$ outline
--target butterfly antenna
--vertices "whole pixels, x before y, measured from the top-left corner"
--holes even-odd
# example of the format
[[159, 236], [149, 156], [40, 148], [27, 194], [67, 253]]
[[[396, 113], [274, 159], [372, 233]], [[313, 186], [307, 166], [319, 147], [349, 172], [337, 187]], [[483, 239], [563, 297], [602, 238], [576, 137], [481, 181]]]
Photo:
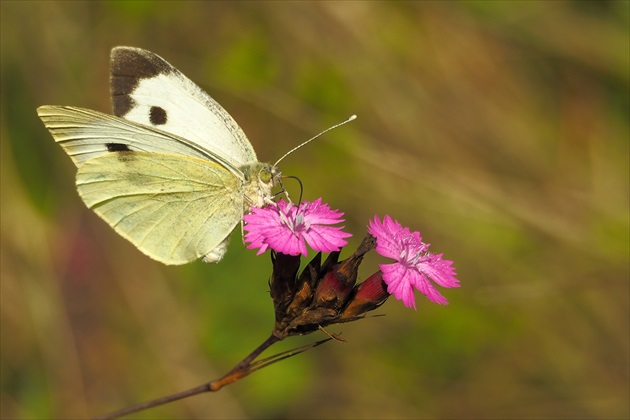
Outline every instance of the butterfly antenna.
[[329, 131], [345, 124], [357, 118], [357, 115], [351, 115], [348, 119], [329, 128], [323, 131], [306, 141], [300, 144], [289, 151], [278, 160], [273, 166], [277, 166], [279, 162], [298, 149], [314, 140], [315, 139]]

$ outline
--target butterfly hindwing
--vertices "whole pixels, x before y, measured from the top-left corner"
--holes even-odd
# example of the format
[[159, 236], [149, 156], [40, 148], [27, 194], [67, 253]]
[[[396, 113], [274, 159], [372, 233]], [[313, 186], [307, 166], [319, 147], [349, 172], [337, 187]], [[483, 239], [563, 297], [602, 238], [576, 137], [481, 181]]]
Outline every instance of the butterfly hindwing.
[[151, 52], [141, 49], [129, 47], [115, 47], [111, 54], [111, 90], [114, 115], [162, 130], [190, 140], [215, 155], [220, 155], [235, 168], [247, 163], [258, 161], [253, 148], [245, 135], [233, 118], [213, 99], [194, 83], [162, 58]]
[[88, 161], [78, 168], [77, 188], [84, 202], [119, 233], [150, 257], [166, 264], [184, 264], [205, 256], [222, 245], [242, 218], [243, 198], [240, 192], [240, 180], [220, 165], [205, 160], [162, 153], [123, 151], [105, 153]]

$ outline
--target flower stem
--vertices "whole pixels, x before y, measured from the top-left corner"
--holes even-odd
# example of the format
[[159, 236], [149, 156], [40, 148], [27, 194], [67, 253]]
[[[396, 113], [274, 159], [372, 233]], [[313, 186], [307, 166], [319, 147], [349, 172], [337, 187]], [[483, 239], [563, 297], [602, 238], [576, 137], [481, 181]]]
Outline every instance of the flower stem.
[[251, 368], [252, 362], [266, 349], [283, 338], [273, 334], [260, 345], [244, 359], [226, 374], [220, 378], [185, 391], [169, 395], [121, 409], [95, 418], [100, 420], [115, 419], [130, 414], [138, 412], [192, 396], [208, 392], [215, 392], [226, 386], [243, 378], [255, 370]]
[[207, 392], [215, 392], [219, 390], [223, 387], [239, 380], [253, 372], [251, 368], [252, 363], [262, 352], [275, 343], [282, 339], [273, 334], [251, 353], [226, 374], [220, 378], [210, 382], [207, 384], [208, 388]]

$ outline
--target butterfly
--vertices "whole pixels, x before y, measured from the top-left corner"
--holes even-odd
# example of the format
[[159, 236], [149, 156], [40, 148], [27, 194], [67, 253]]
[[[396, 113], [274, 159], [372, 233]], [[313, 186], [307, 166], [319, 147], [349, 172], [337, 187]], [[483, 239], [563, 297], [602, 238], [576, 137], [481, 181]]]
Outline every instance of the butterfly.
[[234, 119], [210, 96], [165, 60], [152, 52], [134, 47], [114, 47], [111, 52], [111, 92], [114, 116], [78, 107], [48, 105], [39, 107], [37, 113], [55, 140], [71, 158], [77, 168], [76, 186], [83, 201], [122, 236], [151, 258], [169, 265], [180, 265], [202, 258], [207, 262], [218, 262], [223, 258], [231, 232], [242, 222], [243, 215], [253, 207], [262, 207], [273, 202], [272, 188], [280, 183], [281, 172], [276, 166], [259, 162], [251, 144]]

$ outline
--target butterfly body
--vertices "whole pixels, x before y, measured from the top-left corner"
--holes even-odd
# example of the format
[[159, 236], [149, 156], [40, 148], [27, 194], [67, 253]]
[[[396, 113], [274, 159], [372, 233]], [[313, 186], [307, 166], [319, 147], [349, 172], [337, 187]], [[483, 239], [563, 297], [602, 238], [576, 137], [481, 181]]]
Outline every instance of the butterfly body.
[[115, 47], [111, 56], [111, 88], [114, 116], [86, 109], [63, 106], [43, 106], [38, 109], [38, 114], [55, 139], [72, 159], [78, 169], [76, 182], [78, 191], [83, 201], [120, 234], [149, 256], [166, 264], [182, 264], [202, 258], [207, 262], [218, 262], [226, 251], [228, 237], [251, 207], [261, 207], [272, 202], [271, 190], [278, 182], [280, 171], [271, 165], [259, 162], [253, 148], [236, 122], [219, 104], [176, 69], [160, 57], [146, 50], [128, 47]]

